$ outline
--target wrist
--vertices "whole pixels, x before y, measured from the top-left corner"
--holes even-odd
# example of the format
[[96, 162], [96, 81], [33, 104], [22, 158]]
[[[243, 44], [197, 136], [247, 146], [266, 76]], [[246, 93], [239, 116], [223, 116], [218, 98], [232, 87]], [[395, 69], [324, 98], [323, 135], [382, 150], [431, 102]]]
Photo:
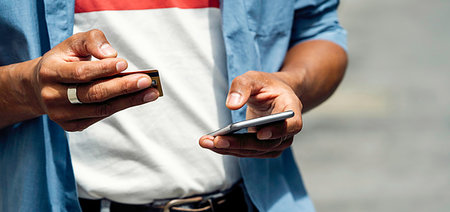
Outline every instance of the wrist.
[[285, 83], [294, 91], [297, 96], [297, 97], [301, 99], [304, 94], [305, 94], [308, 87], [308, 83], [309, 81], [307, 78], [307, 72], [306, 68], [291, 67], [285, 66], [278, 72], [273, 73], [277, 78]]
[[26, 120], [34, 118], [42, 114], [36, 110], [35, 92], [28, 89], [33, 86], [30, 85], [32, 73], [36, 63], [36, 60], [19, 63], [0, 67], [0, 108], [3, 108], [0, 112], [0, 128], [1, 128]]
[[26, 101], [30, 107], [29, 109], [31, 113], [35, 116], [39, 116], [45, 114], [44, 106], [41, 103], [41, 94], [39, 84], [40, 84], [39, 79], [39, 70], [42, 58], [40, 57], [30, 61], [29, 67], [31, 68], [26, 68], [22, 77], [21, 82], [24, 91], [26, 96], [28, 97]]
[[15, 107], [28, 117], [33, 118], [44, 114], [44, 110], [39, 102], [40, 96], [39, 92], [36, 90], [35, 85], [37, 85], [37, 76], [36, 76], [41, 57], [35, 59], [21, 63], [15, 64], [8, 70], [8, 79], [7, 79], [11, 86], [12, 96]]

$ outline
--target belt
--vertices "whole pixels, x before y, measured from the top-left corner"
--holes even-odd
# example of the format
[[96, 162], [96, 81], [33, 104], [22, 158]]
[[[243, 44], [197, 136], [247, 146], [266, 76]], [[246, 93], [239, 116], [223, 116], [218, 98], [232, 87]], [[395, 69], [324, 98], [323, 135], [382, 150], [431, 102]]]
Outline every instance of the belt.
[[153, 203], [137, 205], [131, 204], [127, 204], [106, 200], [99, 200], [79, 199], [81, 207], [83, 212], [98, 212], [103, 208], [105, 208], [105, 203], [111, 212], [186, 212], [190, 211], [201, 212], [229, 212], [253, 211], [257, 211], [254, 205], [249, 201], [244, 192], [242, 183], [240, 183], [227, 190], [209, 194], [177, 199], [171, 199], [155, 200]]

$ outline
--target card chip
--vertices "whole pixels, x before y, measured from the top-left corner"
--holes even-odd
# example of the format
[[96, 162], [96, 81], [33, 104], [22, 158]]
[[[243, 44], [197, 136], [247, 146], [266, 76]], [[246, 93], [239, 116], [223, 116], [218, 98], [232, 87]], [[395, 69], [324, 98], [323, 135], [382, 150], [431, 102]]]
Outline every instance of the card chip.
[[161, 83], [158, 70], [148, 70], [143, 72], [145, 73], [151, 77], [152, 81], [152, 82], [151, 86], [155, 88], [159, 91], [159, 95], [160, 97], [163, 96], [163, 92]]
[[159, 92], [159, 97], [161, 97], [163, 96], [163, 92], [161, 83], [158, 70], [153, 69], [151, 70], [144, 70], [128, 72], [124, 72], [117, 74], [120, 76], [124, 76], [124, 75], [140, 73], [142, 74], [146, 74], [151, 77], [152, 80], [151, 87], [156, 88]]

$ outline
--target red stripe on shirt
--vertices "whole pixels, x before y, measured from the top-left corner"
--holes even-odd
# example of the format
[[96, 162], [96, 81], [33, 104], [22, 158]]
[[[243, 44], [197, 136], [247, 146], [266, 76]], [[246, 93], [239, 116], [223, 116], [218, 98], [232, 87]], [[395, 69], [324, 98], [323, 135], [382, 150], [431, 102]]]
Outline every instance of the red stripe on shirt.
[[152, 9], [175, 8], [187, 9], [204, 8], [219, 8], [219, 0], [76, 0], [75, 7], [75, 12], [78, 13], [99, 11], [112, 10], [137, 10]]

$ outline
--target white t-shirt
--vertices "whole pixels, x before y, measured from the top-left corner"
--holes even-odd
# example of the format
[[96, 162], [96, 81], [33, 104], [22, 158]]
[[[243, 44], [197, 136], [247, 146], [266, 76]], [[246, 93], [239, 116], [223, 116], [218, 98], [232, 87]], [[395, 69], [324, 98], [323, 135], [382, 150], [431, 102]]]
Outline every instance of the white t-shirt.
[[103, 31], [112, 45], [122, 57], [128, 61], [128, 71], [140, 70], [154, 68], [159, 70], [164, 96], [154, 102], [124, 110], [95, 124], [83, 131], [68, 134], [74, 169], [80, 197], [93, 199], [106, 198], [114, 201], [133, 204], [149, 203], [155, 199], [174, 198], [222, 190], [228, 188], [241, 178], [237, 158], [229, 156], [223, 156], [201, 148], [198, 144], [198, 139], [203, 135], [231, 122], [230, 112], [225, 106], [227, 90], [227, 79], [225, 49], [221, 31], [221, 15], [217, 1], [203, 0], [191, 0], [125, 1], [130, 4], [123, 4], [121, 0], [77, 0], [74, 31], [79, 32], [97, 28]]

